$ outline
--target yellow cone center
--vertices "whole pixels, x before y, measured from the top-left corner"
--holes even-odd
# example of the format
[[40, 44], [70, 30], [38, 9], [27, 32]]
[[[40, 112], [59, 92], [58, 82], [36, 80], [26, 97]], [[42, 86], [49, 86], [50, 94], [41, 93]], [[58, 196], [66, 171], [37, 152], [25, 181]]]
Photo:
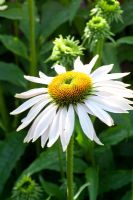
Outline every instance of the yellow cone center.
[[92, 79], [87, 74], [79, 72], [70, 71], [59, 75], [55, 77], [49, 85], [48, 88], [48, 92], [55, 102], [60, 105], [68, 105], [71, 103], [76, 103], [81, 102], [90, 94], [92, 87]]

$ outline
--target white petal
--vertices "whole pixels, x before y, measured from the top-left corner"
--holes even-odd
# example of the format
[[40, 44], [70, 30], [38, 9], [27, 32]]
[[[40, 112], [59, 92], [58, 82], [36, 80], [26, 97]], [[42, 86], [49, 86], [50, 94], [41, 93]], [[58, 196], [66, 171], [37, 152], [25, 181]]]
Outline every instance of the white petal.
[[128, 75], [130, 73], [114, 73], [110, 74], [106, 74], [105, 76], [105, 74], [102, 76], [103, 75], [99, 76], [98, 76], [93, 79], [95, 83], [97, 82], [110, 80], [114, 79], [118, 79]]
[[[39, 134], [39, 133], [37, 133], [38, 135], [37, 134], [36, 139], [34, 136], [35, 130], [39, 123], [45, 115], [46, 113], [46, 116], [48, 112], [49, 114], [49, 110], [53, 111], [53, 106], [54, 108], [56, 107], [52, 104], [50, 104], [45, 110], [40, 113], [33, 123], [30, 129], [29, 128], [28, 134], [25, 139], [24, 142], [29, 142], [32, 138], [34, 142], [40, 135]], [[40, 134], [42, 134], [46, 131], [51, 121], [49, 123], [48, 119], [47, 121], [44, 121], [43, 128], [44, 126], [44, 130], [41, 132], [44, 132]], [[55, 114], [55, 111], [54, 112]]]
[[33, 89], [26, 91], [28, 92], [19, 93], [21, 94], [16, 94], [15, 97], [18, 98], [26, 99], [36, 96], [40, 94], [46, 93], [47, 92], [47, 88], [35, 88], [37, 89]]
[[41, 137], [41, 146], [43, 149], [48, 139], [49, 133], [48, 135], [49, 131], [49, 126], [48, 128], [43, 134]]
[[41, 79], [43, 79], [46, 83], [47, 84], [48, 84], [52, 81], [54, 77], [50, 77], [43, 73], [44, 72], [39, 71], [39, 75]]
[[53, 67], [57, 73], [57, 74], [61, 74], [66, 72], [66, 71], [65, 67], [61, 66], [62, 65], [55, 64]]
[[93, 140], [93, 136], [95, 131], [92, 123], [87, 113], [87, 109], [86, 111], [85, 109], [81, 104], [77, 104], [77, 108], [76, 111], [79, 118], [80, 123], [83, 131], [90, 140]]
[[74, 71], [83, 72], [84, 70], [84, 66], [80, 59], [80, 57], [77, 57], [75, 61], [74, 62]]
[[84, 68], [87, 70], [85, 70], [87, 74], [90, 74], [92, 69], [94, 66], [99, 56], [100, 55], [95, 55], [97, 56], [93, 57], [89, 64], [84, 65]]
[[94, 140], [97, 144], [102, 145], [104, 145], [99, 139], [96, 134], [95, 132], [94, 134]]
[[31, 107], [35, 104], [44, 99], [45, 95], [43, 94], [38, 96], [37, 96], [30, 99], [25, 102], [12, 112], [9, 114], [14, 115], [15, 115], [23, 112]]
[[125, 88], [124, 89], [112, 87], [108, 87], [106, 86], [104, 87], [98, 87], [97, 86], [96, 91], [101, 91], [106, 92], [112, 95], [121, 96], [122, 97], [133, 98], [133, 91]]
[[[51, 123], [53, 120], [55, 116], [57, 107], [51, 104], [52, 105], [49, 105], [41, 114], [40, 113], [41, 117], [37, 116], [39, 117], [39, 122], [38, 119], [36, 119], [38, 123], [37, 122], [34, 130], [33, 141], [33, 142], [39, 138], [45, 131]], [[43, 112], [43, 116], [42, 114]]]
[[17, 131], [19, 131], [28, 126], [34, 119], [39, 113], [43, 108], [45, 105], [49, 103], [49, 100], [43, 100], [43, 101], [38, 103], [33, 106], [26, 117], [22, 120], [20, 121], [24, 122], [17, 128]]
[[126, 84], [120, 81], [109, 80], [107, 81], [102, 81], [94, 83], [94, 87], [101, 86], [110, 86], [114, 87], [112, 86], [116, 87], [120, 88], [120, 87], [124, 88], [122, 87], [126, 87], [130, 86], [130, 84]]
[[8, 7], [7, 5], [4, 5], [0, 6], [0, 11], [6, 10]]
[[68, 109], [67, 116], [66, 114], [65, 128], [63, 133], [65, 141], [65, 146], [63, 146], [63, 151], [65, 151], [68, 145], [74, 129], [74, 123], [75, 119], [73, 106], [71, 104]]
[[109, 101], [109, 98], [107, 101], [106, 97], [100, 96], [93, 96], [88, 99], [89, 100], [93, 102], [95, 102], [95, 104], [98, 104], [96, 105], [107, 111], [115, 113], [127, 113], [127, 111], [122, 108], [124, 107], [122, 107], [118, 104], [117, 106], [116, 102], [114, 105], [114, 102]]
[[63, 150], [66, 149], [67, 145], [66, 147], [66, 143], [64, 135], [65, 125], [67, 113], [67, 111], [66, 107], [63, 107], [61, 111], [60, 118], [60, 138]]
[[49, 84], [48, 80], [46, 78], [46, 80], [42, 78], [35, 77], [31, 76], [24, 76], [25, 79], [32, 82], [41, 84], [45, 84], [45, 85]]
[[50, 147], [55, 143], [58, 138], [60, 133], [59, 128], [59, 123], [60, 117], [61, 109], [59, 109], [54, 118], [49, 131], [49, 141], [47, 145], [49, 147]]
[[99, 107], [98, 108], [97, 104], [94, 104], [96, 103], [90, 100], [86, 100], [85, 103], [89, 109], [93, 112], [96, 117], [97, 117], [102, 121], [109, 126], [115, 125], [114, 124], [113, 120], [109, 114]]
[[98, 75], [98, 78], [101, 74], [103, 77], [103, 74], [107, 74], [108, 73], [112, 70], [113, 66], [113, 64], [109, 65], [102, 66], [95, 70], [91, 75], [92, 78], [93, 76], [94, 80], [96, 76], [97, 77]]

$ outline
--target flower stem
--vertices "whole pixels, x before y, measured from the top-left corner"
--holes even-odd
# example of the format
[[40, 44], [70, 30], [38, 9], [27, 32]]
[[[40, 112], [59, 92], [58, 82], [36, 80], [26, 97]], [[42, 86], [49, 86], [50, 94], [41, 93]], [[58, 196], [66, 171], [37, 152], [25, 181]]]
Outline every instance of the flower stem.
[[93, 51], [94, 57], [97, 53], [99, 56], [99, 57], [94, 68], [95, 69], [101, 65], [102, 61], [103, 47], [104, 43], [104, 39], [100, 39], [97, 43], [95, 50]]
[[26, 0], [28, 1], [29, 17], [29, 35], [30, 51], [30, 75], [34, 75], [32, 76], [36, 75], [37, 71], [37, 61], [36, 48], [36, 44], [35, 29], [35, 5], [34, 0]]
[[73, 200], [73, 152], [74, 136], [72, 135], [70, 142], [67, 148], [67, 200]]

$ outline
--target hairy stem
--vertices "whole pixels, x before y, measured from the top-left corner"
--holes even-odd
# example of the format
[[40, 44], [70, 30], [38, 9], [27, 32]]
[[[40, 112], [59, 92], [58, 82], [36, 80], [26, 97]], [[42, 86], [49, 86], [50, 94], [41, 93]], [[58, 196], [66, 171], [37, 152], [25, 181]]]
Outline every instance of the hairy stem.
[[30, 53], [30, 75], [31, 75], [35, 76], [37, 73], [37, 61], [36, 48], [36, 44], [35, 29], [35, 4], [34, 0], [28, 0], [29, 17], [29, 37]]
[[73, 152], [74, 136], [72, 135], [70, 142], [67, 148], [67, 200], [73, 200]]

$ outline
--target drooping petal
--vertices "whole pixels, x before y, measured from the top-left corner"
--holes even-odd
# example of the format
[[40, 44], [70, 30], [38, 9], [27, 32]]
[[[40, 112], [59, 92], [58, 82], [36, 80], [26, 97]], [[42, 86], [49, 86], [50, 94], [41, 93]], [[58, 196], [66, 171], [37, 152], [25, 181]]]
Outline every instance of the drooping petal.
[[114, 124], [113, 120], [109, 114], [99, 107], [94, 102], [90, 100], [86, 100], [85, 103], [88, 108], [93, 112], [96, 117], [97, 117], [102, 121], [109, 126], [115, 125]]
[[65, 151], [68, 145], [74, 129], [74, 123], [75, 119], [73, 106], [71, 105], [70, 105], [67, 112], [65, 124], [65, 128], [63, 132], [63, 133], [65, 140], [65, 146], [63, 146], [63, 151]]
[[43, 94], [38, 96], [37, 96], [30, 99], [25, 102], [16, 109], [9, 114], [14, 115], [15, 115], [23, 112], [31, 107], [37, 103], [45, 98], [45, 94]]
[[110, 102], [108, 98], [107, 100], [106, 97], [100, 96], [93, 96], [91, 97], [87, 100], [94, 102], [97, 106], [102, 108], [104, 110], [115, 113], [127, 113], [127, 112], [124, 108], [120, 106], [120, 104], [115, 102], [114, 100], [113, 103], [110, 99]]
[[29, 90], [26, 92], [25, 92], [18, 94], [15, 95], [16, 98], [26, 99], [36, 96], [40, 94], [46, 93], [47, 92], [47, 88], [36, 88], [38, 89], [33, 89]]
[[97, 136], [95, 132], [94, 133], [94, 140], [97, 144], [101, 145], [104, 145]]
[[97, 86], [96, 91], [101, 91], [109, 93], [109, 94], [118, 96], [122, 97], [133, 98], [133, 91], [125, 88], [124, 89], [112, 87], [102, 86], [104, 87], [98, 87]]
[[54, 118], [49, 131], [49, 141], [47, 145], [49, 147], [50, 147], [55, 143], [58, 138], [60, 133], [59, 130], [59, 121], [60, 117], [61, 109], [59, 109]]
[[[29, 130], [27, 135], [25, 139], [24, 138], [24, 142], [29, 142], [31, 140], [35, 141], [38, 137], [39, 137], [46, 131], [54, 117], [56, 112], [56, 107], [52, 104], [50, 104], [46, 109], [42, 111], [34, 121], [30, 129]], [[46, 121], [43, 121], [44, 123], [42, 127], [43, 130], [41, 130], [41, 135], [39, 131], [38, 130], [36, 134], [36, 129], [38, 126], [39, 124], [40, 126], [40, 121], [42, 122], [43, 119], [46, 119]], [[51, 114], [51, 117], [49, 117], [49, 113]], [[49, 112], [50, 110], [52, 112]]]
[[66, 71], [65, 67], [61, 66], [62, 65], [55, 64], [53, 67], [55, 70], [57, 74], [61, 74], [66, 72]]
[[39, 115], [43, 115], [41, 116], [42, 117], [38, 116], [39, 120], [37, 119], [34, 121], [38, 120], [37, 121], [34, 125], [33, 127], [36, 127], [32, 130], [34, 130], [33, 141], [33, 142], [41, 136], [45, 131], [51, 123], [53, 120], [55, 116], [57, 107], [51, 104]]
[[88, 115], [86, 110], [85, 109], [81, 104], [77, 104], [77, 106], [76, 111], [79, 118], [80, 123], [83, 131], [90, 140], [93, 140], [93, 136], [95, 131], [92, 123]]
[[60, 120], [60, 126], [59, 124], [60, 130], [60, 137], [61, 143], [63, 150], [66, 148], [66, 143], [64, 134], [65, 126], [66, 119], [67, 113], [67, 109], [68, 108], [64, 107], [61, 109]]
[[47, 100], [43, 100], [43, 101], [38, 103], [33, 106], [26, 117], [22, 120], [20, 121], [24, 122], [17, 128], [17, 131], [19, 131], [28, 126], [35, 118], [44, 107], [45, 105], [49, 103], [49, 102], [48, 98]]
[[49, 126], [43, 134], [42, 133], [41, 140], [41, 146], [43, 149], [48, 139], [49, 135]]

